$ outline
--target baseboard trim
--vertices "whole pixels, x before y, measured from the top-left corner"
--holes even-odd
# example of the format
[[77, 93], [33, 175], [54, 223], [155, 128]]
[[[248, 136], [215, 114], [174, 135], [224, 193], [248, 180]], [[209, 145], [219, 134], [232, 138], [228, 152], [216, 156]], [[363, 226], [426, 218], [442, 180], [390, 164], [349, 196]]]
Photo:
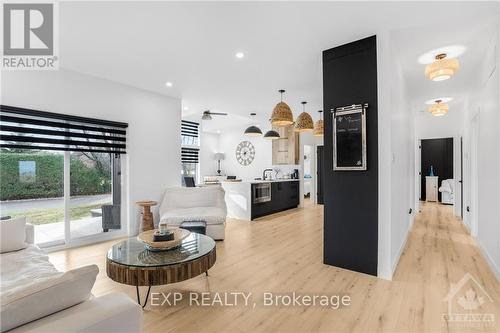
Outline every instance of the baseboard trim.
[[499, 283], [500, 281], [500, 269], [496, 265], [486, 248], [480, 243], [477, 237], [476, 236], [475, 240], [482, 254], [496, 278]]
[[397, 255], [394, 261], [394, 262], [391, 263], [392, 275], [393, 276], [394, 274], [401, 257], [402, 253], [404, 250], [406, 246], [410, 232], [411, 232], [414, 222], [414, 215], [411, 215], [411, 220], [410, 218], [408, 229], [407, 229], [405, 238], [400, 247], [397, 253]]

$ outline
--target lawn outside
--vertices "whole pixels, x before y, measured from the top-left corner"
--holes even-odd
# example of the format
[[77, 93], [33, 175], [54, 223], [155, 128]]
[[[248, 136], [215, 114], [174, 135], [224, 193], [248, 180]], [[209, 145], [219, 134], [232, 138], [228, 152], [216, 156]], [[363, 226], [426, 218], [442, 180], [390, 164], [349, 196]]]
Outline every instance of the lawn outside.
[[[0, 206], [2, 211], [2, 216], [13, 216], [11, 217], [23, 216], [27, 216], [27, 222], [36, 225], [64, 222], [64, 209], [63, 204], [64, 200], [61, 198], [56, 199], [17, 200], [13, 201], [4, 201], [0, 202]], [[111, 203], [112, 199], [110, 194], [98, 195], [75, 197], [70, 200], [70, 220], [74, 221], [92, 217], [91, 210], [96, 209], [100, 209], [102, 205]]]
[[[35, 225], [39, 225], [60, 222], [64, 221], [64, 208], [46, 208], [44, 209], [34, 209], [22, 212], [17, 212], [9, 214], [10, 216], [15, 217], [22, 216], [26, 216], [28, 223]], [[79, 219], [91, 217], [91, 213], [90, 213], [92, 209], [100, 209], [102, 205], [98, 204], [96, 205], [91, 205], [71, 207], [70, 210], [71, 221], [79, 220]]]

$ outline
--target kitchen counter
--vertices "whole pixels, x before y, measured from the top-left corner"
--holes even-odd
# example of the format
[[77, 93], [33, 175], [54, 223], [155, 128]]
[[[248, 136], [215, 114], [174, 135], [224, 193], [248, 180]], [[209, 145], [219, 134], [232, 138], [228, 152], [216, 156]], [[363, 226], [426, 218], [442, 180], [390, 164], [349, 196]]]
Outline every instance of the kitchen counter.
[[275, 179], [273, 180], [259, 180], [241, 181], [222, 181], [225, 183], [248, 183], [253, 184], [266, 183], [271, 182], [269, 183], [280, 182], [284, 182], [297, 181], [301, 181], [298, 179]]
[[[239, 181], [225, 181], [221, 183], [225, 191], [225, 198], [228, 217], [245, 220], [249, 221], [259, 217], [289, 209], [299, 206], [299, 179], [280, 179], [276, 180], [261, 180]], [[255, 198], [254, 194], [259, 185], [269, 183], [270, 185], [270, 198], [262, 202]]]

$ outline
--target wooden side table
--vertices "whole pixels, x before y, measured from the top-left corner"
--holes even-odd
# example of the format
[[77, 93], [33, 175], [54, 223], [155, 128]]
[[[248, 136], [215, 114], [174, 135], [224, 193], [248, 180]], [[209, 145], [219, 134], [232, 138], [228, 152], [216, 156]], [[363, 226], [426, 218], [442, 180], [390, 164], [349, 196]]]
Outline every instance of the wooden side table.
[[139, 230], [141, 232], [154, 229], [154, 226], [153, 215], [151, 211], [151, 207], [156, 205], [159, 204], [155, 201], [139, 201], [135, 203], [143, 208], [142, 218]]

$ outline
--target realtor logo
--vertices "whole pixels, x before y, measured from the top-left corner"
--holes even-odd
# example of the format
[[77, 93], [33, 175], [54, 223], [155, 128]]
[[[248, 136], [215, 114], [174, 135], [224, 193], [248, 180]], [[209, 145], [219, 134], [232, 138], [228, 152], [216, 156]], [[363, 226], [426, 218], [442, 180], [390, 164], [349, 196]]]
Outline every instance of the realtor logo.
[[3, 3], [3, 54], [2, 65], [3, 69], [12, 70], [44, 70], [57, 69], [56, 41], [56, 3]]
[[464, 327], [478, 328], [483, 327], [492, 327], [495, 323], [495, 315], [492, 313], [486, 313], [488, 303], [493, 303], [493, 300], [482, 286], [470, 273], [466, 273], [456, 284], [451, 283], [450, 289], [443, 301], [448, 303], [448, 313], [442, 315], [442, 320], [449, 325], [455, 324]]

